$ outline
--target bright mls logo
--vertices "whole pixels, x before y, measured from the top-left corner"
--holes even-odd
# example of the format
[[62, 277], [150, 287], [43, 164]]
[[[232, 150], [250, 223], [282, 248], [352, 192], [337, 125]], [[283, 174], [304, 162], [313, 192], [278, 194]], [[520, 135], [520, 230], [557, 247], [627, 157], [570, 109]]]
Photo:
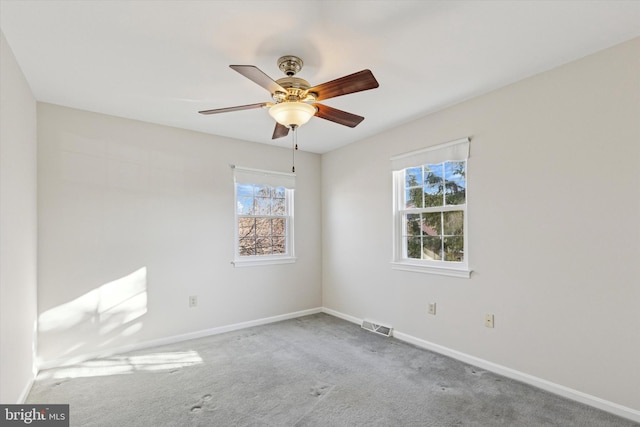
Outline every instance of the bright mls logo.
[[35, 405], [0, 405], [0, 426], [26, 426], [24, 425], [47, 427], [69, 427], [69, 404]]

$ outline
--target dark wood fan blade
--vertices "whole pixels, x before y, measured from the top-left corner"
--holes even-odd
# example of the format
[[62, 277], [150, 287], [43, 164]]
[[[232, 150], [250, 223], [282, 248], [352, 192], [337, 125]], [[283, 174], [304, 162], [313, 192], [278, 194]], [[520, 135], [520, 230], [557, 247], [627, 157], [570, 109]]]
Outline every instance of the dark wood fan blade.
[[352, 93], [373, 89], [379, 87], [379, 84], [370, 70], [362, 70], [362, 71], [328, 82], [316, 86], [309, 89], [308, 92], [312, 92], [317, 94], [316, 98], [318, 101]]
[[355, 127], [364, 120], [364, 117], [360, 116], [344, 111], [337, 109], [321, 104], [313, 104], [317, 109], [315, 116], [337, 123], [343, 125], [350, 127]]
[[278, 91], [286, 93], [286, 90], [267, 75], [255, 66], [249, 65], [230, 65], [230, 67], [247, 78], [251, 80], [262, 87], [266, 89], [272, 94]]
[[289, 128], [277, 122], [273, 133], [272, 139], [276, 139], [287, 136], [289, 132]]
[[199, 111], [200, 114], [206, 114], [204, 115], [236, 111], [243, 110], [259, 108], [269, 105], [269, 103], [263, 102], [264, 103], [259, 103], [240, 106], [215, 109]]

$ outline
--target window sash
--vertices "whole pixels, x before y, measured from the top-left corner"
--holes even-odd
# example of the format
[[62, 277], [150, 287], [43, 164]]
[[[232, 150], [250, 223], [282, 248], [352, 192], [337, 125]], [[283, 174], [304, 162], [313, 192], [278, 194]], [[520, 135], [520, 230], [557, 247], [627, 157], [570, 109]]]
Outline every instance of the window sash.
[[[465, 260], [466, 254], [465, 248], [463, 243], [462, 259], [446, 259], [450, 257], [456, 257], [460, 256], [454, 251], [447, 252], [448, 245], [459, 239], [464, 240], [465, 233], [464, 226], [464, 222], [465, 210], [459, 209], [451, 212], [460, 212], [462, 215], [461, 234], [456, 234], [452, 233], [447, 228], [444, 216], [447, 212], [443, 211], [431, 212], [433, 214], [439, 214], [437, 229], [429, 226], [423, 222], [423, 215], [416, 213], [411, 213], [403, 214], [401, 218], [402, 224], [402, 250], [403, 260], [412, 261], [431, 261], [462, 264]], [[425, 243], [429, 241], [438, 242], [438, 252], [434, 253], [434, 258], [424, 258], [425, 251], [432, 252], [425, 248]], [[419, 242], [418, 252], [420, 257], [411, 256], [409, 245], [409, 241]], [[418, 229], [410, 230], [408, 226], [410, 220], [409, 215], [418, 215]], [[425, 226], [429, 227], [434, 234], [431, 234], [425, 231]]]
[[[466, 161], [469, 156], [469, 138], [461, 139], [392, 157], [391, 162], [393, 171], [394, 191], [393, 198], [394, 202], [393, 219], [393, 249], [392, 268], [401, 270], [469, 278], [470, 274], [468, 259], [468, 237], [467, 192], [464, 204], [406, 208], [405, 196], [406, 192], [405, 170], [410, 168], [443, 163], [449, 161]], [[409, 235], [406, 228], [406, 219], [408, 214], [439, 213], [452, 212], [460, 210], [463, 214], [463, 227], [462, 231], [463, 245], [462, 261], [453, 261], [410, 258], [407, 249]], [[466, 182], [465, 192], [468, 187], [468, 182]], [[421, 184], [415, 188], [421, 188]], [[442, 238], [446, 237], [443, 233]]]
[[[290, 188], [285, 188], [285, 214], [250, 214], [238, 213], [237, 202], [238, 204], [238, 185], [244, 184], [255, 185], [265, 185], [273, 188], [282, 187], [283, 181], [279, 180], [272, 181], [250, 182], [239, 182], [236, 180], [234, 187], [234, 210], [235, 214], [234, 235], [234, 257], [232, 264], [237, 267], [264, 265], [272, 264], [293, 263], [296, 259], [294, 255], [293, 220], [293, 204], [294, 190]], [[284, 235], [253, 236], [256, 240], [260, 238], [268, 238], [270, 239], [284, 237], [285, 249], [285, 253], [246, 255], [240, 255], [240, 248], [241, 245], [239, 231], [241, 218], [264, 219], [283, 219], [285, 223]], [[234, 168], [234, 178], [237, 178], [238, 167]], [[283, 175], [289, 177], [293, 174], [283, 174], [275, 173], [275, 175]], [[241, 176], [238, 180], [245, 181]]]
[[396, 210], [403, 215], [409, 213], [429, 213], [438, 212], [461, 211], [466, 211], [466, 204], [461, 204], [459, 205], [449, 205], [432, 207], [418, 208], [406, 208]]

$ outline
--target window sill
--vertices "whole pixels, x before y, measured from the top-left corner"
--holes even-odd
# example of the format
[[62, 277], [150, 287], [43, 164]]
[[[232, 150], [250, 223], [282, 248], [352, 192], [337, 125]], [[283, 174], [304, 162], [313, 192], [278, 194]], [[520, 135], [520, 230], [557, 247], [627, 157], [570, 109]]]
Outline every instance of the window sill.
[[268, 265], [286, 264], [295, 263], [297, 258], [293, 257], [285, 256], [287, 257], [253, 257], [246, 259], [236, 259], [230, 263], [235, 267], [248, 267]]
[[470, 278], [471, 273], [472, 271], [466, 268], [462, 268], [456, 269], [443, 267], [429, 266], [421, 264], [393, 261], [392, 263], [392, 269], [397, 270], [440, 275], [463, 278]]

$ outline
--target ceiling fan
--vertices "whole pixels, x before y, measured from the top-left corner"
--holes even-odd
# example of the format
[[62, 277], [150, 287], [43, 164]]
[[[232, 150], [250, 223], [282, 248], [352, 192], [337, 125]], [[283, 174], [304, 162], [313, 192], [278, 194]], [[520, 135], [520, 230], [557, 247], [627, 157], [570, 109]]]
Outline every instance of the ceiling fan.
[[269, 108], [269, 114], [277, 121], [272, 138], [276, 139], [288, 135], [290, 129], [295, 129], [304, 124], [314, 116], [353, 128], [359, 124], [365, 118], [360, 116], [324, 105], [317, 102], [323, 100], [352, 93], [373, 89], [380, 86], [370, 70], [364, 70], [312, 87], [307, 81], [294, 76], [303, 68], [303, 61], [296, 56], [289, 55], [278, 58], [278, 68], [287, 76], [275, 81], [255, 66], [249, 65], [230, 65], [231, 68], [269, 91], [274, 101], [224, 108], [198, 111], [204, 115], [259, 108]]

